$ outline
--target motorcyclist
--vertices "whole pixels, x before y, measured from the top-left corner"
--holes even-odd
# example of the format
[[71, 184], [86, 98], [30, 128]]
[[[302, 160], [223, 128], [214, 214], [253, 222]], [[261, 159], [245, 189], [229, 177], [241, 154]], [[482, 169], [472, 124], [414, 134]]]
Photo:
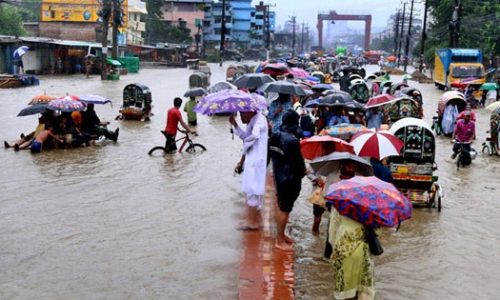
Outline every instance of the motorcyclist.
[[461, 146], [469, 153], [471, 149], [471, 144], [476, 135], [475, 128], [475, 122], [471, 120], [471, 111], [465, 111], [463, 119], [458, 120], [453, 133], [452, 137], [452, 141], [454, 141], [453, 151], [452, 158], [455, 159]]

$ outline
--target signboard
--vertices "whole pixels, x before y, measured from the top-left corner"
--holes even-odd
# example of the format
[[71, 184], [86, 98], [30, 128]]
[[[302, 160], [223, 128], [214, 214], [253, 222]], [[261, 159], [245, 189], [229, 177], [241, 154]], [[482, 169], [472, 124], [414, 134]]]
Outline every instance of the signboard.
[[[97, 15], [100, 9], [100, 3], [96, 0], [42, 0], [40, 22], [47, 22], [99, 22], [100, 20], [99, 16]], [[124, 15], [124, 22], [123, 27], [127, 28], [128, 10], [128, 0], [124, 0], [121, 4]]]

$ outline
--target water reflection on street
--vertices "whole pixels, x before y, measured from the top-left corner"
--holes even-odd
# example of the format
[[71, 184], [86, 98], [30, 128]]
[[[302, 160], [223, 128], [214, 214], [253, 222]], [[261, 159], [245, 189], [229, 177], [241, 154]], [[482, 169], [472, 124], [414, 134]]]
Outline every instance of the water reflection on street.
[[[13, 141], [22, 132], [30, 132], [36, 125], [36, 117], [15, 117], [32, 96], [39, 94], [96, 94], [111, 97], [113, 105], [95, 107], [101, 119], [111, 121], [110, 129], [121, 127], [118, 143], [103, 141], [92, 147], [49, 151], [38, 155], [1, 149], [2, 171], [0, 177], [0, 298], [95, 299], [151, 298], [156, 299], [235, 299], [237, 295], [237, 278], [242, 236], [235, 228], [244, 207], [238, 178], [231, 173], [239, 156], [240, 140], [231, 138], [226, 118], [199, 117], [198, 141], [209, 149], [201, 155], [177, 154], [164, 157], [148, 157], [147, 152], [152, 146], [164, 144], [164, 139], [160, 132], [164, 125], [166, 112], [175, 96], [181, 96], [188, 87], [189, 69], [145, 69], [139, 74], [123, 76], [120, 81], [102, 82], [96, 77], [87, 80], [82, 76], [60, 77], [41, 77], [41, 86], [1, 91], [0, 138]], [[403, 224], [398, 232], [385, 231], [381, 239], [386, 253], [375, 259], [377, 299], [497, 299], [496, 283], [500, 277], [500, 228], [498, 199], [500, 158], [479, 155], [470, 167], [457, 171], [450, 158], [451, 146], [447, 137], [438, 137], [437, 156], [439, 181], [445, 190], [442, 213], [424, 208], [415, 210], [413, 218]], [[326, 218], [319, 238], [311, 234], [312, 208], [305, 198], [311, 191], [310, 183], [304, 181], [304, 188], [292, 214], [292, 234], [296, 239], [296, 295], [298, 299], [332, 299], [333, 280], [329, 264], [322, 259]], [[155, 115], [150, 122], [114, 121], [120, 105], [123, 86], [134, 81], [151, 87]], [[441, 93], [432, 86], [410, 82], [424, 93], [425, 120], [430, 122]], [[478, 109], [478, 136], [475, 146], [479, 151], [489, 125], [489, 112]], [[212, 84], [224, 78], [225, 69], [212, 64]]]

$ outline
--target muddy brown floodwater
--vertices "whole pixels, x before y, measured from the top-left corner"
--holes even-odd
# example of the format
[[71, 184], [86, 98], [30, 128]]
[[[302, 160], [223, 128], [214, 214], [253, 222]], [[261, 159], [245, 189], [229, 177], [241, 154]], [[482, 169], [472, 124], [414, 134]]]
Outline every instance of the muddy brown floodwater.
[[[41, 76], [41, 86], [0, 91], [0, 138], [11, 142], [22, 132], [30, 132], [37, 124], [36, 116], [15, 117], [33, 95], [45, 93], [54, 95], [75, 94], [98, 94], [112, 98], [113, 105], [95, 107], [101, 119], [111, 121], [110, 128], [120, 127], [119, 143], [101, 142], [92, 147], [47, 151], [39, 155], [1, 149], [0, 200], [0, 299], [236, 299], [241, 235], [235, 228], [244, 209], [239, 180], [233, 173], [234, 164], [239, 158], [240, 141], [231, 138], [226, 118], [211, 118], [200, 116], [197, 141], [207, 146], [208, 151], [200, 155], [178, 154], [161, 157], [148, 157], [147, 152], [151, 147], [165, 143], [160, 131], [164, 126], [166, 111], [172, 104], [173, 97], [182, 95], [187, 88], [190, 69], [144, 69], [138, 74], [129, 74], [114, 82], [102, 82], [96, 77], [87, 79], [83, 76], [55, 77]], [[445, 190], [442, 213], [427, 209], [415, 209], [413, 219], [403, 223], [398, 232], [386, 231], [381, 238], [386, 253], [375, 259], [377, 299], [498, 299], [497, 284], [500, 277], [500, 209], [498, 193], [500, 189], [500, 158], [479, 155], [471, 166], [457, 171], [450, 158], [451, 146], [448, 138], [438, 137], [437, 157], [439, 181]], [[292, 234], [296, 239], [296, 295], [298, 299], [332, 299], [332, 282], [330, 265], [322, 259], [326, 216], [320, 237], [311, 235], [312, 208], [305, 198], [311, 190], [310, 184], [304, 180], [302, 193], [292, 214]], [[150, 122], [114, 121], [120, 106], [123, 86], [134, 81], [151, 87], [155, 115]], [[430, 86], [410, 82], [424, 93], [426, 121], [430, 122], [441, 92]], [[478, 138], [474, 146], [479, 150], [488, 128], [489, 113], [478, 109]], [[225, 69], [212, 64], [212, 84], [224, 78]]]

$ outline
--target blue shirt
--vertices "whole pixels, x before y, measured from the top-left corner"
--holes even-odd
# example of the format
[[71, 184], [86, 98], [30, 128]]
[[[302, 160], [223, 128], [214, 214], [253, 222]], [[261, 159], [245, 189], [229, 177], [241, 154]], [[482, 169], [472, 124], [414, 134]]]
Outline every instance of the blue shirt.
[[384, 116], [382, 112], [380, 112], [380, 111], [374, 114], [372, 114], [369, 110], [367, 113], [366, 111], [367, 128], [371, 129], [372, 128], [379, 129], [381, 126], [384, 120]]
[[373, 168], [374, 174], [379, 179], [389, 183], [393, 183], [393, 179], [392, 174], [390, 171], [389, 167], [388, 167], [384, 165], [379, 161], [375, 159], [371, 159], [370, 162]]
[[340, 124], [345, 123], [350, 124], [350, 122], [347, 116], [340, 116], [332, 115], [328, 123], [329, 128], [330, 127]]
[[[282, 123], [282, 119], [284, 114], [287, 110], [292, 109], [292, 105], [291, 101], [279, 102], [281, 101], [276, 100], [272, 102], [271, 103], [269, 107], [268, 118], [272, 123], [272, 133], [276, 133], [279, 132], [279, 129]], [[280, 111], [282, 112], [276, 113], [277, 109], [281, 106], [282, 110]]]

